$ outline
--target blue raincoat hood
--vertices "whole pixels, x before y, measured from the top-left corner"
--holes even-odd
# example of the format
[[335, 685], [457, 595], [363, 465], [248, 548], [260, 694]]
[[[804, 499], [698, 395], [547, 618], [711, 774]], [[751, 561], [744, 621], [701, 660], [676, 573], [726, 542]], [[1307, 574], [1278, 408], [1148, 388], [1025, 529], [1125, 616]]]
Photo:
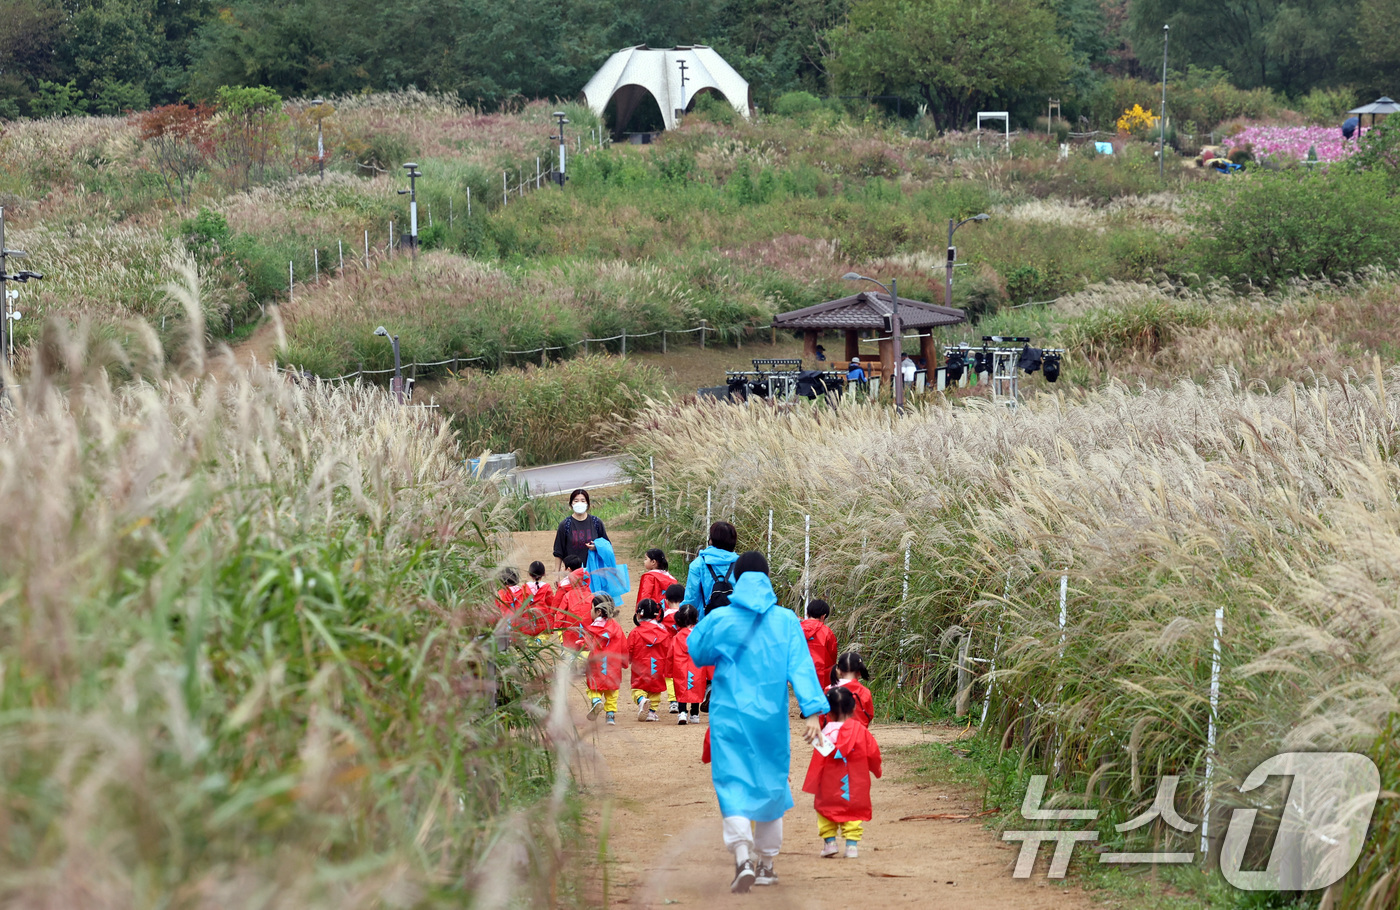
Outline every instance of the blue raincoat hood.
[[761, 615], [778, 606], [776, 595], [769, 578], [760, 572], [752, 571], [740, 576], [734, 585], [734, 590], [730, 597], [729, 605]]

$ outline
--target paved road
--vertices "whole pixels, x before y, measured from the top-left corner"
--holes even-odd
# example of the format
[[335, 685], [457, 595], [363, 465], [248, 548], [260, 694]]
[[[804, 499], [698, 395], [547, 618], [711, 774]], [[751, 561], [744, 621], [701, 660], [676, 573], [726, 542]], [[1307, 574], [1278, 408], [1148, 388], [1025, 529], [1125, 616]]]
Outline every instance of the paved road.
[[568, 492], [576, 488], [592, 489], [626, 482], [621, 467], [624, 456], [608, 456], [598, 458], [516, 470], [516, 479], [525, 485], [531, 496], [541, 496]]

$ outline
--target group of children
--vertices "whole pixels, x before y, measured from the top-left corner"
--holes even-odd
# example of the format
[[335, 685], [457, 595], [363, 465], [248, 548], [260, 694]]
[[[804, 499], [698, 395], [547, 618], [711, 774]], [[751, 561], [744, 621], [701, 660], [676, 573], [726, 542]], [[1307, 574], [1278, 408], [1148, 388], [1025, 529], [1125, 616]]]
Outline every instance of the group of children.
[[[687, 641], [700, 616], [697, 606], [685, 603], [685, 589], [669, 572], [667, 559], [662, 549], [647, 550], [644, 573], [640, 578], [632, 632], [626, 633], [617, 620], [619, 607], [609, 595], [590, 591], [588, 573], [576, 556], [565, 558], [566, 575], [555, 588], [544, 580], [545, 566], [537, 560], [529, 565], [529, 580], [521, 583], [515, 569], [503, 570], [496, 602], [517, 635], [558, 642], [585, 661], [589, 718], [604, 714], [607, 724], [615, 725], [624, 669], [631, 669], [631, 695], [640, 722], [658, 722], [663, 700], [680, 725], [697, 724], [715, 668], [697, 666], [690, 658]], [[872, 694], [863, 683], [870, 675], [861, 655], [853, 650], [840, 655], [836, 635], [827, 623], [831, 608], [824, 600], [812, 600], [801, 624], [818, 679], [827, 687], [829, 713], [822, 718], [822, 737], [814, 749], [802, 790], [813, 795], [824, 858], [843, 854], [837, 838], [845, 839], [844, 857], [856, 859], [864, 822], [871, 820], [870, 778], [882, 776], [880, 749], [869, 728], [874, 712]]]

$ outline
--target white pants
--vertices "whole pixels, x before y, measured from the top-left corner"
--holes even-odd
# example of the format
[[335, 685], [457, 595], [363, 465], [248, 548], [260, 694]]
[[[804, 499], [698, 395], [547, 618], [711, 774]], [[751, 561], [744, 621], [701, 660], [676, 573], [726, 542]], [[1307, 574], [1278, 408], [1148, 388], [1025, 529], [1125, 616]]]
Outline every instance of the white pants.
[[779, 855], [783, 834], [782, 819], [766, 822], [752, 822], [748, 819], [737, 816], [723, 817], [723, 835], [726, 848], [735, 854], [736, 862], [741, 863], [751, 858], [755, 848], [762, 857], [771, 858]]

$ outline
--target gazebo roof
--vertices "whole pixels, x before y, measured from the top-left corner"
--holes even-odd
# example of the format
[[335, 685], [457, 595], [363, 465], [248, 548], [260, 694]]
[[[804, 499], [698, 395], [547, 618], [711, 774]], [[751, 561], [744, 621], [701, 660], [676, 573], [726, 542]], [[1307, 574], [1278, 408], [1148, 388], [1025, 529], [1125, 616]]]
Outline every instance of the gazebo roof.
[[1357, 115], [1364, 114], [1390, 114], [1400, 112], [1400, 104], [1387, 97], [1382, 97], [1374, 102], [1348, 111], [1349, 114]]
[[[775, 328], [795, 330], [863, 329], [882, 330], [884, 325], [883, 318], [891, 312], [889, 296], [870, 292], [861, 292], [855, 295], [776, 315], [771, 322]], [[966, 321], [966, 313], [962, 310], [900, 297], [899, 302], [899, 314], [903, 328], [926, 328], [958, 324]]]

